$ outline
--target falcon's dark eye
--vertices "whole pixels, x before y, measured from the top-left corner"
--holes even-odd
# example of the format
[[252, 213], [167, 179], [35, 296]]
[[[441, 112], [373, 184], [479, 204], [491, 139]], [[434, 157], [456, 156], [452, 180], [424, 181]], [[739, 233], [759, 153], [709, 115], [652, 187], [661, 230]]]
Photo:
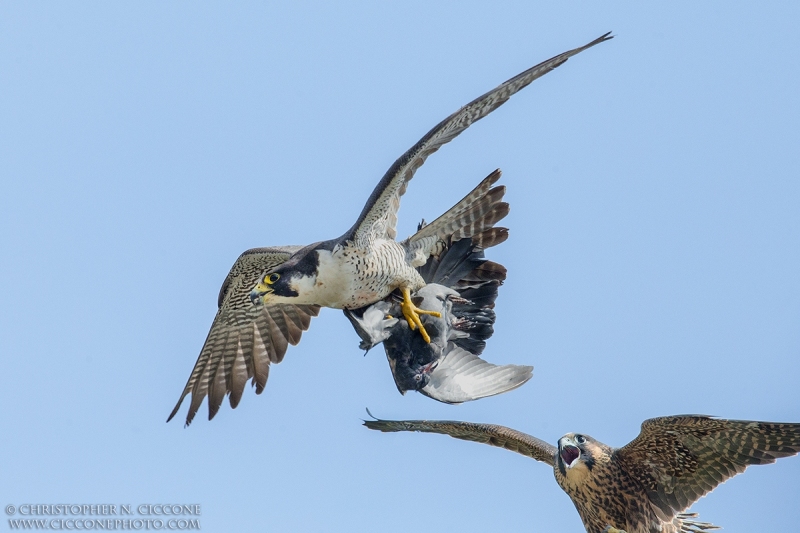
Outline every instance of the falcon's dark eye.
[[576, 438], [576, 442], [580, 444], [586, 443], [584, 442], [586, 441], [585, 439], [582, 435], [577, 435]]
[[272, 273], [264, 278], [264, 282], [269, 285], [273, 284], [279, 280], [280, 278], [280, 274], [276, 273]]
[[414, 380], [418, 382], [420, 382], [422, 379], [422, 375], [420, 374], [415, 374], [414, 376]]

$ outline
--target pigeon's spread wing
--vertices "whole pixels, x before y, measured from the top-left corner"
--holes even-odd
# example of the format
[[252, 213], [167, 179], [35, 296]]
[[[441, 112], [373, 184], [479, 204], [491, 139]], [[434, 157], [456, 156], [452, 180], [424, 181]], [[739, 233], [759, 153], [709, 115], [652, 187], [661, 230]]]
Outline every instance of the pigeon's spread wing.
[[792, 424], [716, 419], [711, 417], [686, 415], [651, 419], [644, 422], [639, 436], [627, 445], [615, 452], [619, 464], [643, 486], [653, 504], [667, 521], [686, 509], [695, 501], [729, 478], [744, 471], [750, 465], [773, 463], [776, 459], [797, 454], [800, 450], [800, 424]]
[[223, 401], [225, 394], [229, 394], [230, 405], [235, 408], [240, 400], [247, 380], [251, 378], [258, 394], [263, 391], [268, 377], [270, 364], [282, 361], [288, 346], [298, 344], [303, 331], [308, 329], [311, 318], [318, 314], [319, 306], [285, 304], [256, 306], [250, 301], [249, 292], [262, 274], [287, 260], [299, 247], [273, 247], [248, 250], [237, 259], [221, 288], [218, 301], [219, 308], [193, 370], [180, 398], [167, 421], [175, 416], [184, 398], [191, 393], [192, 397], [185, 424], [190, 424], [204, 398], [208, 396], [209, 419], [213, 418]]
[[479, 399], [507, 392], [525, 384], [532, 376], [533, 367], [518, 365], [494, 365], [450, 342], [446, 354], [431, 373], [430, 382], [419, 391], [432, 398], [445, 403], [460, 403]]
[[537, 438], [504, 426], [454, 421], [427, 421], [423, 420], [409, 421], [393, 421], [376, 419], [364, 421], [364, 425], [371, 429], [387, 432], [413, 431], [445, 434], [459, 439], [483, 443], [507, 449], [546, 463], [551, 466], [555, 464], [557, 448]]
[[571, 57], [595, 45], [612, 38], [610, 32], [581, 47], [560, 54], [523, 72], [469, 103], [439, 123], [393, 164], [375, 188], [354, 226], [343, 238], [366, 242], [376, 238], [395, 238], [397, 215], [401, 197], [417, 169], [422, 165], [428, 156], [453, 139], [475, 122], [486, 116], [508, 100], [512, 95], [528, 85], [533, 81], [561, 65]]

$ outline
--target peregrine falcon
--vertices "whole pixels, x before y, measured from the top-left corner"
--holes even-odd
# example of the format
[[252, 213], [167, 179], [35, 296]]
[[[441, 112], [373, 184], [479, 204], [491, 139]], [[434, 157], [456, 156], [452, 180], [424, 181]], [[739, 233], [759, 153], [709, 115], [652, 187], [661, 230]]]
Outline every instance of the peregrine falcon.
[[504, 216], [500, 202], [486, 180], [446, 213], [404, 241], [395, 242], [397, 214], [401, 198], [414, 174], [428, 156], [504, 103], [515, 93], [562, 64], [574, 55], [613, 37], [608, 33], [583, 46], [560, 54], [519, 74], [461, 108], [434, 127], [392, 165], [375, 188], [354, 225], [340, 237], [304, 246], [258, 248], [245, 251], [233, 265], [220, 290], [217, 314], [189, 379], [168, 421], [175, 416], [184, 398], [191, 392], [192, 398], [186, 421], [188, 426], [205, 397], [209, 396], [209, 419], [213, 417], [227, 392], [233, 408], [239, 403], [246, 380], [252, 378], [257, 393], [262, 392], [268, 377], [270, 364], [281, 362], [289, 344], [295, 345], [321, 307], [356, 309], [378, 302], [397, 290], [402, 296], [401, 312], [412, 330], [418, 329], [426, 341], [430, 340], [419, 315], [437, 315], [436, 311], [420, 310], [413, 303], [410, 294], [426, 285], [418, 270], [430, 257], [440, 255], [448, 243], [479, 234]]
[[729, 420], [693, 415], [679, 415], [651, 419], [643, 422], [639, 436], [623, 448], [613, 448], [584, 434], [569, 433], [559, 439], [557, 447], [531, 436], [503, 426], [449, 421], [396, 421], [372, 420], [364, 423], [368, 428], [385, 432], [414, 431], [446, 434], [456, 438], [484, 443], [508, 449], [551, 465], [559, 485], [572, 499], [588, 533], [698, 533], [719, 527], [695, 520], [697, 514], [685, 512], [693, 503], [730, 477], [743, 472], [750, 465], [768, 464], [800, 452], [800, 424]]
[[[482, 234], [480, 239], [460, 239], [438, 258], [432, 258], [419, 272], [427, 284], [414, 294], [415, 304], [423, 309], [440, 312], [440, 317], [427, 315], [421, 318], [431, 335], [431, 342], [427, 343], [410, 329], [406, 322], [398, 319], [400, 304], [388, 298], [361, 310], [344, 310], [362, 340], [361, 348], [367, 350], [382, 342], [396, 385], [401, 394], [412, 389], [441, 402], [455, 404], [504, 393], [520, 386], [532, 378], [531, 366], [490, 364], [479, 357], [492, 333], [495, 320], [494, 303], [506, 274], [505, 267], [483, 258], [483, 246], [475, 244], [489, 242]], [[505, 228], [492, 228], [491, 232], [500, 234], [505, 241]]]
[[580, 52], [611, 38], [608, 33], [583, 46], [558, 55], [523, 72], [469, 103], [439, 123], [392, 165], [375, 188], [354, 225], [340, 237], [308, 245], [294, 254], [285, 262], [266, 271], [251, 293], [251, 300], [267, 305], [282, 304], [315, 305], [340, 309], [354, 309], [380, 301], [398, 288], [403, 298], [401, 310], [410, 327], [419, 330], [426, 342], [430, 340], [419, 315], [435, 313], [418, 309], [411, 300], [410, 293], [423, 287], [425, 283], [415, 268], [425, 264], [428, 258], [441, 252], [443, 243], [455, 231], [461, 232], [461, 237], [469, 237], [483, 230], [475, 222], [485, 215], [477, 202], [480, 197], [467, 198], [443, 216], [402, 242], [395, 241], [397, 216], [400, 200], [415, 172], [429, 156], [472, 124], [484, 117], [508, 100], [510, 96]]

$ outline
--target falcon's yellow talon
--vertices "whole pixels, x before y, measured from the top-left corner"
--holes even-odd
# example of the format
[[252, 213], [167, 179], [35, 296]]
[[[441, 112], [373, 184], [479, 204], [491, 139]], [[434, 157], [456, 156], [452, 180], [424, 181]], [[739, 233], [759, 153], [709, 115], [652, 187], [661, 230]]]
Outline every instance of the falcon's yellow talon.
[[426, 343], [430, 343], [431, 340], [420, 319], [419, 315], [424, 314], [438, 317], [442, 317], [440, 312], [424, 310], [419, 308], [411, 302], [410, 289], [406, 288], [402, 288], [403, 301], [401, 304], [401, 309], [404, 317], [408, 323], [410, 329], [413, 331], [418, 327], [422, 336]]

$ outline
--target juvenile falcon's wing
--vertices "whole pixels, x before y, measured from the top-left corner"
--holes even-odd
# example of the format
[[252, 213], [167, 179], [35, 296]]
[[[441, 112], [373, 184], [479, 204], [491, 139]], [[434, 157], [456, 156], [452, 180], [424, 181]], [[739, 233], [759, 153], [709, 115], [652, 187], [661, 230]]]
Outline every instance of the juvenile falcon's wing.
[[779, 458], [795, 455], [800, 451], [800, 424], [717, 419], [705, 416], [685, 415], [650, 419], [643, 422], [639, 436], [614, 453], [623, 469], [644, 487], [652, 504], [663, 514], [663, 519], [669, 520], [686, 509], [695, 501], [729, 478], [744, 471], [747, 466], [772, 463]]
[[537, 438], [504, 426], [454, 421], [427, 421], [423, 420], [393, 421], [376, 419], [364, 421], [364, 425], [370, 429], [386, 432], [413, 431], [445, 434], [455, 438], [482, 443], [504, 448], [524, 455], [553, 466], [556, 458], [557, 448]]
[[523, 72], [469, 103], [442, 121], [432, 129], [394, 163], [379, 182], [369, 198], [355, 224], [343, 237], [350, 240], [367, 241], [373, 238], [395, 238], [397, 216], [400, 200], [415, 172], [424, 162], [428, 156], [453, 139], [475, 122], [486, 116], [508, 100], [514, 94], [538, 78], [548, 73], [565, 62], [571, 57], [595, 45], [612, 38], [610, 32], [581, 47], [562, 53]]
[[286, 304], [254, 305], [249, 298], [250, 290], [262, 274], [287, 260], [300, 246], [253, 248], [242, 253], [232, 267], [221, 288], [218, 299], [218, 310], [209, 333], [183, 392], [167, 421], [175, 416], [184, 398], [191, 392], [192, 397], [185, 425], [190, 424], [204, 398], [208, 396], [209, 421], [215, 416], [227, 392], [232, 409], [239, 404], [247, 379], [251, 378], [258, 395], [263, 391], [268, 377], [270, 364], [282, 361], [289, 344], [296, 345], [300, 340], [302, 332], [308, 329], [311, 318], [318, 315], [319, 306]]

